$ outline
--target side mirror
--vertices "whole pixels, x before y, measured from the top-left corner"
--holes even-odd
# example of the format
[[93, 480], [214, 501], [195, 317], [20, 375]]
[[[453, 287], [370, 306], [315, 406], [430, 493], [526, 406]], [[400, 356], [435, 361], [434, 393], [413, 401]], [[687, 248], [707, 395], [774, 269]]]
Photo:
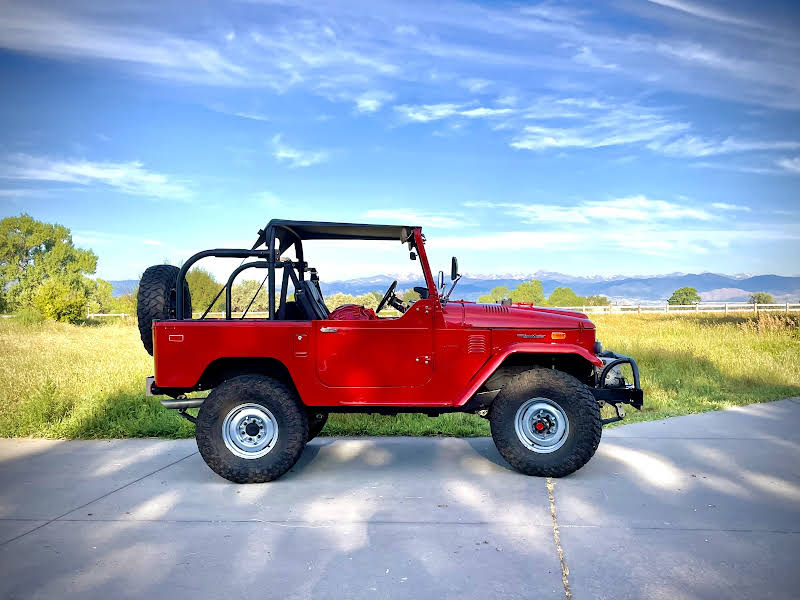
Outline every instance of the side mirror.
[[439, 271], [437, 279], [438, 279], [437, 284], [437, 288], [440, 289], [444, 288], [445, 284], [444, 272], [443, 271]]
[[455, 281], [458, 277], [459, 276], [458, 271], [458, 261], [456, 257], [452, 257], [451, 262], [451, 281]]

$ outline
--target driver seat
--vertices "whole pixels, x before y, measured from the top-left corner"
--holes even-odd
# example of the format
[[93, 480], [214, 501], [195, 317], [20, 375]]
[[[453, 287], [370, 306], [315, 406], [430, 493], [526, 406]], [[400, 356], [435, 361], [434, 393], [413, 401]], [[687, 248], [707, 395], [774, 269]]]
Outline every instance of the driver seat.
[[315, 283], [309, 280], [303, 280], [298, 282], [299, 286], [295, 293], [295, 297], [299, 302], [310, 320], [326, 320], [330, 314], [320, 292]]

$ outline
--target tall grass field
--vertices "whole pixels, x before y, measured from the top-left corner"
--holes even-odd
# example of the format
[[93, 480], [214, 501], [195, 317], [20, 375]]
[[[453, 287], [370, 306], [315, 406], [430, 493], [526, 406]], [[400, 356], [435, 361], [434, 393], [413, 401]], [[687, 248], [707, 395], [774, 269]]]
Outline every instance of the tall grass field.
[[[15, 319], [0, 319], [0, 437], [30, 436], [56, 438], [167, 437], [193, 437], [194, 426], [174, 412], [162, 408], [157, 399], [144, 397], [144, 378], [152, 373], [152, 359], [143, 349], [134, 323], [118, 321], [77, 326], [52, 322], [28, 323]], [[757, 317], [702, 315], [623, 315], [597, 315], [593, 318], [604, 347], [635, 357], [639, 364], [646, 403], [641, 413], [630, 408], [626, 422], [663, 418], [800, 395], [800, 315], [762, 314]], [[322, 435], [434, 435], [477, 436], [489, 434], [488, 422], [473, 415], [451, 414], [433, 418], [422, 415], [387, 417], [371, 415], [332, 415]]]

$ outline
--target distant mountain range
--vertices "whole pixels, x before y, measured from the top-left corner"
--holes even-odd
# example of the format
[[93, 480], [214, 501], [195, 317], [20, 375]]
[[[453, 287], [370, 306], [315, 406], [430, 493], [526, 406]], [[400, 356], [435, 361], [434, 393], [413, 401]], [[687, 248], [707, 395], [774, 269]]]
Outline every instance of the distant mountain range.
[[[666, 300], [675, 289], [686, 286], [696, 288], [705, 301], [746, 301], [751, 293], [762, 291], [772, 294], [776, 301], [797, 301], [800, 297], [800, 277], [789, 277], [774, 275], [724, 275], [712, 273], [689, 274], [675, 273], [666, 275], [631, 277], [582, 277], [542, 271], [531, 274], [486, 275], [466, 274], [459, 283], [452, 297], [474, 300], [498, 286], [516, 287], [519, 283], [535, 278], [542, 282], [545, 294], [549, 295], [558, 286], [568, 286], [580, 296], [604, 295], [616, 303], [656, 302]], [[339, 293], [359, 295], [374, 291], [385, 291], [395, 278], [399, 280], [398, 289], [405, 290], [417, 285], [422, 285], [422, 281], [399, 276], [377, 275], [340, 281], [321, 282], [324, 295]], [[138, 280], [111, 281], [114, 295], [118, 296], [131, 292], [137, 284]]]

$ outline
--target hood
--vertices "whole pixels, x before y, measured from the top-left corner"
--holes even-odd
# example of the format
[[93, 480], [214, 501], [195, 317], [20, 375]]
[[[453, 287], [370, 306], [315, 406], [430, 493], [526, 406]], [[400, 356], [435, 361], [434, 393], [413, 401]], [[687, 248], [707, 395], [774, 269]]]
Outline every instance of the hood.
[[462, 314], [464, 326], [469, 327], [492, 328], [511, 328], [530, 329], [534, 328], [551, 329], [595, 329], [593, 324], [586, 315], [582, 313], [551, 308], [508, 306], [497, 304], [478, 304], [467, 302], [450, 302], [446, 308]]

